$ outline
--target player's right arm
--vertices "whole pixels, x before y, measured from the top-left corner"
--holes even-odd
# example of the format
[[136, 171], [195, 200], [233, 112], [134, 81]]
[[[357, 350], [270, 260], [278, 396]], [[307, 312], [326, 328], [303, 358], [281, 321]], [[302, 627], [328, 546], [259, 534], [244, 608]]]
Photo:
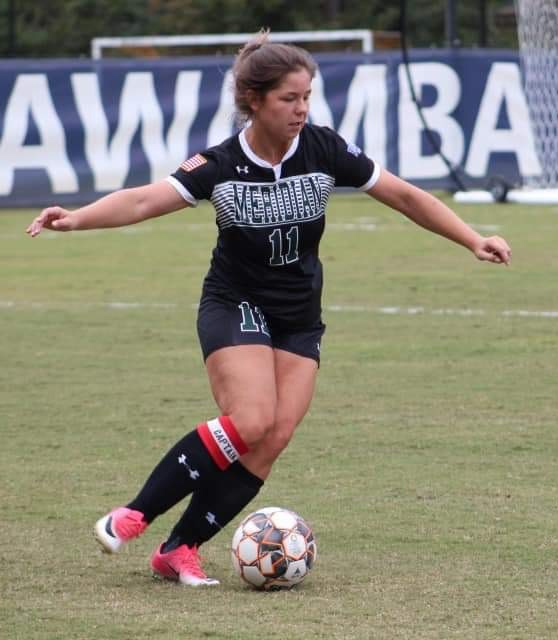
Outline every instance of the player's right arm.
[[116, 191], [92, 203], [72, 211], [56, 206], [46, 208], [35, 218], [26, 231], [31, 237], [37, 236], [43, 228], [59, 231], [68, 231], [118, 227], [134, 224], [150, 218], [157, 217], [186, 207], [190, 205], [167, 180], [163, 180], [148, 185]]

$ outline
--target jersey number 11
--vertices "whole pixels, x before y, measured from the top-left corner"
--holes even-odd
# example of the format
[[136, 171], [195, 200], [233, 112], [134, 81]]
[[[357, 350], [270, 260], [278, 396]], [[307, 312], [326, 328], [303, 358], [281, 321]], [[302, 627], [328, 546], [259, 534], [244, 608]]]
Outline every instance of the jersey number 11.
[[299, 230], [297, 226], [292, 226], [286, 232], [281, 228], [277, 228], [269, 235], [269, 239], [272, 249], [271, 256], [268, 263], [272, 266], [281, 266], [295, 262], [299, 259], [298, 246], [299, 248]]

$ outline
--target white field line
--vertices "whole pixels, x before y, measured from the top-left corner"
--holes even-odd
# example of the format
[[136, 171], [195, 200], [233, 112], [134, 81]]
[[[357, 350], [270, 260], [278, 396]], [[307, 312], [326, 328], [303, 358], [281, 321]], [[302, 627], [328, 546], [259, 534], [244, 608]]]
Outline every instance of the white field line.
[[558, 310], [529, 310], [519, 309], [494, 312], [481, 309], [471, 309], [465, 308], [461, 309], [445, 308], [441, 308], [427, 309], [423, 307], [399, 307], [395, 306], [385, 307], [372, 307], [364, 305], [327, 305], [324, 310], [331, 312], [374, 313], [384, 315], [411, 316], [423, 315], [442, 316], [478, 317], [492, 314], [499, 315], [503, 317], [520, 317], [547, 318], [558, 319]]
[[[108, 233], [120, 233], [126, 235], [141, 235], [154, 232], [165, 233], [165, 232], [172, 233], [204, 231], [211, 229], [216, 229], [216, 225], [214, 221], [209, 222], [188, 222], [180, 225], [176, 224], [161, 226], [146, 224], [132, 225], [114, 229], [97, 229], [89, 230], [85, 233], [81, 232], [74, 232], [71, 237], [85, 238]], [[376, 222], [373, 218], [362, 217], [342, 222], [328, 222], [326, 225], [327, 230], [334, 231], [363, 231], [370, 232], [378, 230]], [[23, 224], [21, 233], [14, 232], [0, 233], [0, 240], [11, 240], [23, 237], [26, 224]], [[44, 230], [40, 236], [45, 239], [53, 240], [69, 234], [63, 234], [48, 230]], [[495, 226], [493, 230], [498, 229]]]
[[[85, 238], [106, 233], [120, 233], [126, 235], [141, 235], [155, 232], [168, 232], [172, 233], [204, 231], [208, 229], [216, 229], [215, 222], [189, 222], [181, 225], [167, 225], [159, 227], [147, 224], [134, 225], [113, 229], [99, 229], [89, 230], [85, 233], [74, 232], [71, 237]], [[375, 219], [363, 217], [342, 222], [327, 222], [326, 231], [341, 232], [351, 232], [356, 231], [373, 232], [378, 230], [378, 225]], [[477, 232], [494, 234], [500, 231], [501, 227], [495, 224], [485, 224], [469, 223]], [[43, 239], [54, 240], [68, 234], [63, 234], [45, 229], [41, 235]], [[18, 233], [11, 232], [0, 234], [0, 240], [10, 240], [22, 238], [24, 226], [22, 232]], [[389, 229], [389, 225], [379, 225], [384, 229]]]
[[[482, 309], [456, 308], [435, 308], [429, 309], [421, 306], [415, 307], [385, 306], [377, 307], [366, 305], [351, 304], [347, 305], [331, 304], [324, 307], [324, 312], [337, 313], [360, 313], [382, 315], [405, 316], [442, 316], [475, 317], [493, 315], [505, 317], [558, 319], [558, 310], [541, 310], [511, 309], [500, 311], [493, 311]], [[186, 304], [174, 303], [109, 301], [101, 302], [49, 302], [0, 300], [0, 311], [33, 309], [42, 310], [77, 310], [89, 308], [101, 308], [124, 311], [131, 310], [171, 310], [183, 307], [198, 309], [198, 303]]]
[[501, 226], [494, 224], [485, 224], [469, 223], [470, 226], [477, 231], [483, 233], [495, 233], [501, 231]]
[[326, 227], [326, 231], [368, 231], [366, 232], [376, 231], [377, 227], [375, 223], [352, 223], [349, 222], [345, 223], [329, 223]]

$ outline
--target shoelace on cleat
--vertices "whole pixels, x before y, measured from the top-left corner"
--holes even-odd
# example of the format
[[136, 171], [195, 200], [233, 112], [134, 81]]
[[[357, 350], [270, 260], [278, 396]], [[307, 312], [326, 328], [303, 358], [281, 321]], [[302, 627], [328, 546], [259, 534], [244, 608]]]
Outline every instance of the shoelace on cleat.
[[119, 537], [124, 540], [128, 540], [137, 537], [144, 531], [148, 524], [143, 519], [140, 514], [136, 516], [136, 515], [129, 513], [120, 517], [113, 518], [113, 528]]
[[183, 571], [201, 579], [206, 579], [207, 577], [201, 567], [201, 560], [196, 547], [189, 548], [184, 545], [184, 547], [176, 551], [177, 557], [177, 563], [179, 571]]

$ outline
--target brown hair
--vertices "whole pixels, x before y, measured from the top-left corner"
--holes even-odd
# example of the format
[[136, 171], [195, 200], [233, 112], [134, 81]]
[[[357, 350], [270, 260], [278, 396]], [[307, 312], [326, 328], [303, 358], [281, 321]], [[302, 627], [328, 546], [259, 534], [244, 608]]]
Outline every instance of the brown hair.
[[277, 87], [288, 73], [305, 69], [314, 78], [317, 66], [311, 55], [302, 48], [292, 45], [268, 42], [269, 29], [262, 29], [253, 39], [247, 42], [237, 54], [232, 70], [234, 82], [234, 99], [238, 122], [243, 123], [252, 116], [252, 110], [249, 104], [251, 98], [256, 94], [263, 98], [267, 92]]

